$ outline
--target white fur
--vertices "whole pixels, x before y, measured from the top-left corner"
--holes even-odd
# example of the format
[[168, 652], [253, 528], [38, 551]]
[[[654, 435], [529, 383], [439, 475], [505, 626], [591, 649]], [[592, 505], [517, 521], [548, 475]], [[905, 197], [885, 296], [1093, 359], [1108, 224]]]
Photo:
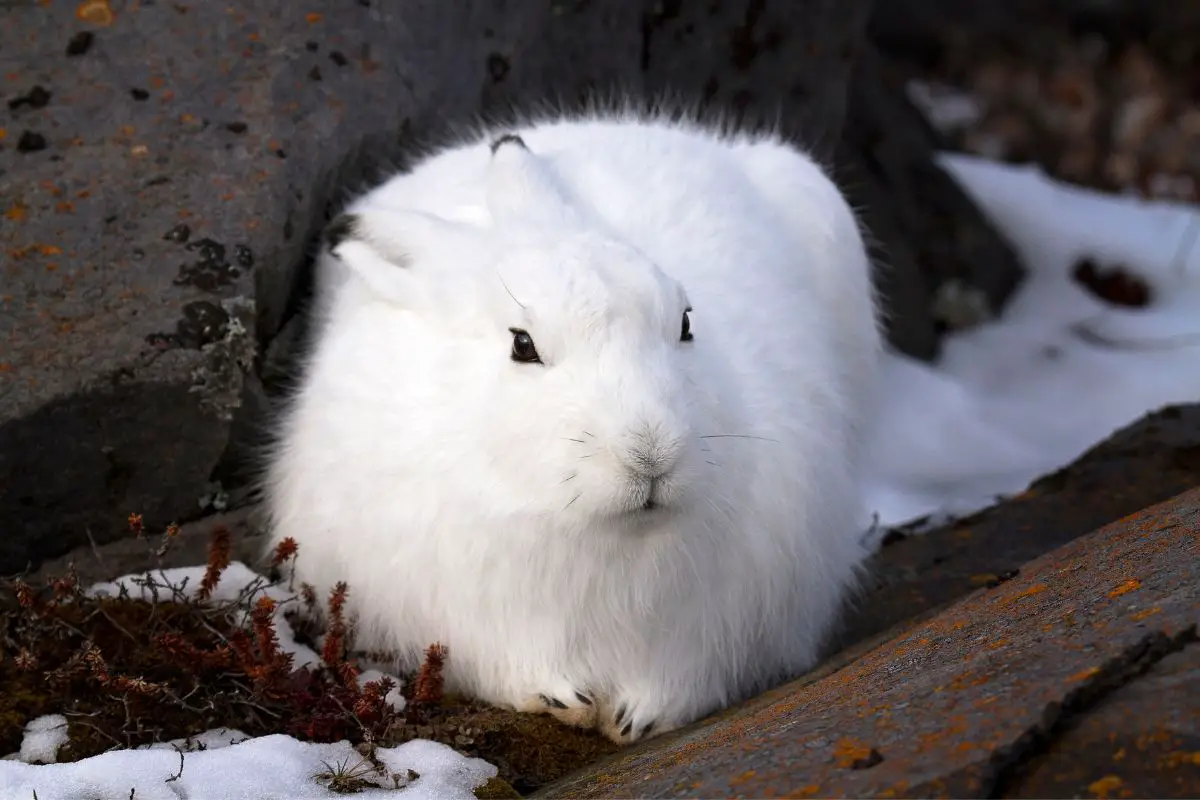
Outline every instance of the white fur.
[[[300, 388], [285, 416], [265, 487], [273, 541], [289, 536], [299, 542], [298, 577], [324, 592], [346, 579], [359, 646], [398, 651], [410, 667], [435, 640], [449, 647], [448, 686], [521, 711], [549, 711], [570, 724], [595, 725], [618, 742], [674, 728], [810, 668], [865, 554], [859, 542], [859, 430], [871, 399], [881, 344], [868, 260], [855, 218], [838, 190], [810, 158], [775, 137], [717, 133], [689, 123], [604, 115], [526, 123], [514, 130], [526, 144], [488, 148], [498, 130], [438, 153], [351, 203], [359, 232], [319, 259], [320, 336]], [[627, 469], [640, 460], [675, 466], [660, 486], [659, 510], [638, 512], [646, 488]], [[510, 326], [529, 331], [544, 363], [514, 363]], [[681, 317], [690, 304], [694, 342], [680, 342]]]

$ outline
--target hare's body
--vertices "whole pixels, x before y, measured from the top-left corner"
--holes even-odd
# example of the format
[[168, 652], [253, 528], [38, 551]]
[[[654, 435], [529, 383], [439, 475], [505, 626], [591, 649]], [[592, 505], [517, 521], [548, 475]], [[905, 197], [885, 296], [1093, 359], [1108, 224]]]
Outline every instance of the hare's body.
[[[324, 592], [346, 579], [359, 646], [396, 649], [410, 666], [433, 641], [450, 648], [446, 676], [452, 687], [519, 710], [545, 710], [623, 741], [678, 726], [811, 666], [864, 553], [859, 543], [858, 430], [870, 399], [880, 344], [866, 254], [853, 215], [835, 187], [809, 158], [771, 138], [723, 137], [692, 127], [649, 120], [604, 118], [530, 123], [492, 151], [499, 131], [434, 156], [351, 203], [319, 261], [320, 335], [300, 390], [284, 420], [266, 488], [274, 541], [290, 535], [299, 543], [298, 577]], [[528, 330], [542, 363], [514, 363], [518, 334]], [[688, 308], [693, 339], [681, 335], [681, 313]]]

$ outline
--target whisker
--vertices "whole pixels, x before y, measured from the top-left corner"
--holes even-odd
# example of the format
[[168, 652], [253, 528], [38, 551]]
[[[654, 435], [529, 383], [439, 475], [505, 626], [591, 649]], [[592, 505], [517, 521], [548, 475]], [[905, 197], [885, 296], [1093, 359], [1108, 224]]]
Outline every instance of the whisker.
[[582, 493], [578, 493], [564, 508], [564, 511], [571, 507], [582, 495]]
[[577, 473], [574, 473], [569, 476], [563, 479], [560, 483], [560, 485], [569, 481], [572, 480], [577, 477]]
[[714, 466], [718, 468], [722, 466], [719, 463], [711, 461], [706, 461], [706, 463]]
[[520, 302], [511, 291], [504, 280], [502, 276], [497, 269], [496, 273], [503, 287], [510, 297], [522, 310], [526, 309], [525, 305]]
[[593, 434], [585, 430], [583, 433], [585, 435], [592, 438], [595, 438]]
[[590, 458], [594, 456], [596, 454], [592, 453], [594, 454], [587, 454], [580, 456], [581, 459]]
[[701, 436], [697, 438], [704, 439], [729, 438], [750, 439], [766, 441], [776, 443], [780, 443], [780, 440], [765, 437], [750, 435], [740, 435], [731, 434], [727, 435], [713, 435]]
[[568, 437], [564, 437], [565, 440], [582, 444], [586, 444], [585, 440]]

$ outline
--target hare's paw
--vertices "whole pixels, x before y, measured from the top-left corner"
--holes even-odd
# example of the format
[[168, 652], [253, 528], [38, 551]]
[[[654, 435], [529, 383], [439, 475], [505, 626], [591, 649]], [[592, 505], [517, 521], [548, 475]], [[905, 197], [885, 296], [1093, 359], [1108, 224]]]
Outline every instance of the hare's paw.
[[575, 727], [593, 728], [597, 725], [598, 704], [591, 694], [571, 681], [565, 680], [557, 680], [542, 685], [537, 693], [527, 698], [518, 710], [533, 713], [547, 713], [564, 724]]
[[599, 709], [597, 729], [606, 737], [619, 744], [629, 744], [679, 727], [668, 716], [666, 705], [658, 699], [650, 696], [625, 695], [618, 692], [610, 701], [603, 703]]
[[541, 694], [540, 698], [545, 706], [545, 712], [550, 714], [559, 721], [567, 725], [584, 728], [594, 728], [596, 724], [597, 712], [595, 700], [585, 692], [572, 689], [567, 696]]

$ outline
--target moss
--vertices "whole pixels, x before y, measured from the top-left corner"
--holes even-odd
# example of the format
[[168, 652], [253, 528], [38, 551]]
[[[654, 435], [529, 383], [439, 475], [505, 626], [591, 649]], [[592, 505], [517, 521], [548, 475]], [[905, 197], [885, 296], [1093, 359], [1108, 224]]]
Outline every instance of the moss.
[[498, 777], [493, 777], [486, 782], [483, 786], [477, 787], [474, 791], [474, 796], [480, 800], [504, 800], [508, 798], [520, 798], [522, 795], [515, 790], [509, 783]]
[[437, 708], [429, 710], [423, 724], [405, 724], [384, 737], [382, 744], [390, 745], [416, 738], [432, 739], [448, 745], [467, 755], [484, 759], [498, 768], [498, 777], [519, 793], [524, 795], [617, 751], [620, 747], [596, 732], [565, 726], [548, 715], [523, 714], [499, 709], [456, 697], [446, 697]]

